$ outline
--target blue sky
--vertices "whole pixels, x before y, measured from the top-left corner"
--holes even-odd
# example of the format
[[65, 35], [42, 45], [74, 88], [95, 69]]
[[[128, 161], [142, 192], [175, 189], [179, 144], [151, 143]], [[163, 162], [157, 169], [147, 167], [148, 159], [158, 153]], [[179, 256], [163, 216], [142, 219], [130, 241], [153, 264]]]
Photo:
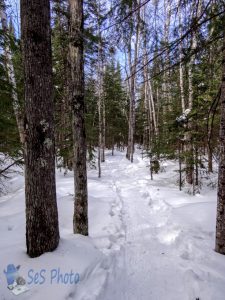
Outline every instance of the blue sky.
[[17, 35], [20, 35], [20, 20], [19, 16], [20, 12], [20, 1], [18, 0], [5, 0], [7, 7], [8, 5], [7, 12], [8, 17], [12, 17], [13, 19], [15, 30]]

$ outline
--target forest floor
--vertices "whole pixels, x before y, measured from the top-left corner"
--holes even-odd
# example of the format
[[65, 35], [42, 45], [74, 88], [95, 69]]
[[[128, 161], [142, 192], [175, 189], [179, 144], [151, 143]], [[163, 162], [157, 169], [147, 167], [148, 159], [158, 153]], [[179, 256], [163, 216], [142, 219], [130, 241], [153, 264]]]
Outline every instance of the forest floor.
[[[3, 270], [10, 264], [20, 265], [19, 274], [26, 279], [29, 290], [18, 296], [18, 299], [31, 300], [51, 299], [58, 300], [68, 299], [87, 300], [224, 300], [225, 290], [225, 257], [214, 252], [216, 208], [216, 190], [211, 187], [209, 183], [216, 181], [216, 175], [211, 179], [203, 179], [201, 193], [194, 196], [187, 193], [187, 189], [180, 192], [177, 184], [178, 176], [178, 163], [174, 161], [165, 161], [159, 174], [154, 175], [154, 181], [150, 179], [148, 163], [141, 155], [140, 150], [136, 150], [133, 164], [126, 160], [125, 153], [116, 151], [114, 156], [107, 152], [106, 161], [102, 166], [102, 179], [97, 178], [97, 170], [88, 171], [89, 185], [89, 216], [90, 238], [72, 234], [73, 198], [73, 176], [72, 171], [64, 176], [63, 172], [57, 171], [57, 193], [61, 239], [59, 247], [55, 252], [47, 254], [35, 259], [28, 258], [25, 252], [25, 217], [24, 194], [24, 177], [15, 173], [6, 185], [7, 193], [0, 197], [0, 234], [1, 238], [0, 253], [0, 300], [6, 300], [16, 299], [14, 295], [7, 288], [7, 283]], [[65, 273], [78, 272], [80, 277], [76, 285], [66, 282]]]

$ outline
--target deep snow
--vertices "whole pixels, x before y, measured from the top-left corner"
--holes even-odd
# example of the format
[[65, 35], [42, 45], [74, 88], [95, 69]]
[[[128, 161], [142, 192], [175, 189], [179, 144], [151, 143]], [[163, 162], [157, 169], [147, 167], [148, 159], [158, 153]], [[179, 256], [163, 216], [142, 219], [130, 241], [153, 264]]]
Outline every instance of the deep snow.
[[[24, 194], [24, 180], [22, 175], [14, 175], [8, 183], [8, 193], [0, 198], [0, 234], [1, 238], [0, 251], [0, 299], [10, 300], [15, 298], [22, 299], [42, 300], [46, 299], [107, 300], [179, 300], [225, 300], [225, 257], [214, 252], [216, 208], [216, 190], [209, 187], [203, 187], [200, 195], [192, 196], [187, 193], [179, 191], [176, 183], [178, 178], [177, 167], [177, 161], [167, 161], [163, 163], [164, 171], [154, 176], [155, 180], [151, 181], [147, 166], [148, 162], [142, 159], [140, 151], [137, 149], [133, 165], [125, 159], [125, 153], [116, 151], [113, 157], [107, 152], [106, 161], [102, 166], [102, 178], [98, 179], [96, 170], [88, 171], [90, 237], [84, 237], [72, 234], [73, 196], [73, 176], [72, 172], [65, 176], [57, 170], [57, 192], [61, 240], [57, 250], [35, 259], [28, 258], [25, 252], [25, 217]], [[40, 275], [36, 283], [28, 284], [29, 291], [16, 297], [8, 290], [5, 276], [3, 272], [9, 264], [21, 265], [19, 272], [29, 283], [34, 273], [45, 269], [45, 282], [40, 285], [41, 279]], [[62, 274], [72, 272], [80, 274], [80, 281], [76, 284], [67, 284], [51, 282], [50, 278], [51, 270], [59, 268]]]

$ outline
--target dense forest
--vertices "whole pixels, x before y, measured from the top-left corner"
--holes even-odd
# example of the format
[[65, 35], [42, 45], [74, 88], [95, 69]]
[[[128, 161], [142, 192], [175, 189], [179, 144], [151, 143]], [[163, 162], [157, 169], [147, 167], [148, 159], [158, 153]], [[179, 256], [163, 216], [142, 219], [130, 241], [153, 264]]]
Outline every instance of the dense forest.
[[74, 206], [72, 230], [74, 234], [89, 235], [89, 224], [88, 209], [89, 203], [87, 170], [95, 170], [96, 179], [104, 180], [107, 155], [114, 156], [120, 151], [130, 164], [134, 164], [136, 150], [146, 162], [151, 183], [157, 177], [165, 161], [176, 161], [177, 190], [185, 190], [191, 195], [201, 194], [205, 179], [218, 172], [217, 197], [217, 212], [215, 242], [215, 251], [225, 255], [225, 45], [225, 2], [220, 0], [84, 0], [41, 0], [35, 1], [21, 0], [20, 3], [0, 0], [0, 106], [0, 190], [3, 194], [4, 182], [8, 180], [12, 173], [11, 169], [17, 166], [24, 170], [25, 183], [26, 231], [27, 254], [32, 258], [57, 249], [60, 240], [57, 201], [56, 171], [63, 172], [65, 177], [74, 171]]

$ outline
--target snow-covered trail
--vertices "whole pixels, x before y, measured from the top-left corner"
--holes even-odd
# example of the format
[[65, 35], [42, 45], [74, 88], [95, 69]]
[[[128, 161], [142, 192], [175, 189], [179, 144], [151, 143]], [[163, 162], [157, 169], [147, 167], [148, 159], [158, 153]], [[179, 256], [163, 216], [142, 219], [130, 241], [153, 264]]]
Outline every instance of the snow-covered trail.
[[[59, 216], [60, 233], [61, 237], [59, 247], [52, 253], [47, 253], [36, 259], [31, 259], [26, 255], [25, 242], [25, 215], [24, 176], [16, 174], [7, 182], [8, 190], [7, 194], [0, 197], [0, 268], [4, 270], [9, 263], [21, 266], [20, 273], [27, 281], [30, 290], [18, 297], [22, 300], [39, 299], [69, 300], [196, 300], [225, 300], [225, 257], [214, 252], [216, 208], [216, 190], [209, 187], [205, 184], [200, 195], [193, 196], [178, 189], [177, 182], [178, 177], [176, 161], [165, 161], [162, 165], [162, 169], [151, 182], [147, 160], [141, 158], [141, 151], [136, 149], [133, 165], [125, 157], [125, 152], [115, 151], [114, 157], [108, 150], [106, 154], [106, 161], [102, 166], [102, 179], [97, 177], [97, 170], [88, 170], [89, 216], [89, 226], [90, 238], [72, 234], [74, 180], [72, 171], [65, 175], [57, 169], [57, 197]], [[65, 284], [52, 284], [50, 280], [50, 271], [57, 268], [66, 273], [72, 271], [80, 273], [80, 281], [77, 285]], [[7, 287], [6, 280], [4, 272], [0, 270], [0, 299], [11, 300], [15, 298]], [[32, 268], [36, 273], [45, 268], [46, 275], [44, 284], [29, 282], [29, 272]]]
[[[176, 238], [177, 231], [173, 229], [164, 232], [170, 211], [170, 207], [163, 200], [158, 198], [158, 190], [153, 184], [150, 179], [149, 172], [144, 161], [138, 155], [133, 164], [128, 163], [122, 155], [120, 161], [111, 166], [109, 176], [114, 184], [114, 188], [122, 208], [122, 222], [125, 233], [124, 242], [121, 246], [120, 253], [117, 253], [117, 259], [113, 272], [109, 278], [102, 297], [103, 300], [120, 299], [128, 300], [137, 299], [167, 299], [169, 290], [173, 289], [177, 291], [174, 294], [173, 299], [184, 299], [183, 283], [174, 260], [166, 257], [165, 248], [164, 244], [160, 242], [159, 237], [160, 233], [162, 234], [161, 238], [169, 242]], [[107, 168], [105, 171], [107, 176]], [[165, 274], [162, 270], [166, 270]]]
[[[111, 300], [115, 299], [124, 300], [170, 300], [221, 299], [225, 299], [220, 289], [214, 299], [215, 292], [211, 287], [212, 283], [221, 286], [224, 281], [223, 275], [216, 272], [212, 269], [213, 264], [220, 266], [221, 258], [213, 250], [214, 234], [212, 230], [215, 220], [215, 196], [211, 199], [206, 199], [202, 196], [194, 197], [179, 191], [176, 182], [177, 173], [174, 172], [174, 164], [165, 166], [167, 172], [155, 176], [155, 180], [151, 182], [146, 162], [141, 159], [141, 155], [137, 153], [133, 164], [129, 163], [123, 156], [117, 153], [117, 157], [111, 157], [103, 168], [103, 174], [113, 185], [113, 189], [116, 195], [118, 212], [120, 212], [121, 221], [122, 241], [120, 235], [119, 246], [116, 250], [111, 252], [112, 262], [107, 279], [99, 300]], [[210, 210], [212, 220], [207, 220]], [[116, 236], [113, 244], [117, 244]], [[202, 208], [206, 210], [201, 212]]]

